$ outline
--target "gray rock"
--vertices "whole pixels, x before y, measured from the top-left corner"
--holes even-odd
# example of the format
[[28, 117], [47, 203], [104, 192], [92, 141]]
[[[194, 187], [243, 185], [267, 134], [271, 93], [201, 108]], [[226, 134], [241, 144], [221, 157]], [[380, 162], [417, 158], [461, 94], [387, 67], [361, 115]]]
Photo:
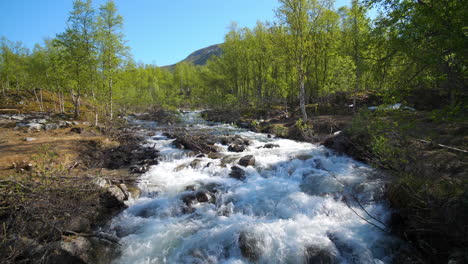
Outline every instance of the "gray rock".
[[59, 121], [59, 123], [58, 124], [60, 128], [65, 128], [72, 127], [72, 122], [68, 121]]
[[262, 147], [265, 148], [270, 149], [274, 148], [278, 148], [281, 147], [277, 144], [269, 143], [267, 144], [266, 144]]
[[247, 155], [243, 157], [239, 160], [238, 164], [245, 167], [250, 166], [254, 166], [256, 161], [254, 156], [252, 155]]
[[23, 140], [27, 142], [35, 141], [38, 139], [36, 138], [31, 137], [27, 137]]
[[305, 255], [305, 259], [307, 264], [334, 264], [338, 263], [337, 253], [328, 251], [325, 249], [314, 247], [308, 247], [306, 250]]
[[228, 151], [233, 152], [242, 152], [247, 148], [243, 145], [239, 145], [235, 144], [234, 145], [230, 145], [228, 148]]
[[234, 178], [240, 180], [244, 180], [246, 178], [245, 171], [239, 167], [238, 166], [235, 166], [231, 167], [231, 172], [229, 173], [229, 177]]
[[67, 226], [68, 230], [70, 230], [79, 233], [85, 233], [91, 230], [91, 224], [90, 222], [87, 218], [81, 217], [75, 217], [69, 222]]
[[180, 165], [173, 169], [175, 170], [172, 171], [177, 172], [181, 171], [187, 168], [188, 166], [186, 164], [182, 164]]
[[125, 193], [117, 186], [113, 185], [109, 187], [108, 187], [106, 191], [103, 195], [103, 203], [105, 207], [110, 208], [124, 208], [125, 206], [124, 202], [126, 197]]
[[262, 241], [253, 234], [248, 232], [242, 231], [241, 231], [239, 235], [238, 243], [242, 256], [250, 261], [255, 262], [257, 262], [260, 258], [262, 254], [262, 250], [261, 249], [263, 245]]
[[201, 160], [199, 159], [195, 159], [190, 163], [190, 167], [194, 169], [197, 169], [202, 167]]
[[90, 252], [91, 248], [91, 244], [89, 240], [83, 237], [79, 236], [71, 240], [63, 241], [60, 242], [60, 248], [65, 251], [69, 253], [69, 254], [82, 260], [86, 263], [90, 260], [90, 257], [88, 253]]
[[53, 123], [49, 123], [45, 125], [45, 129], [46, 131], [58, 129], [61, 127], [57, 124]]
[[43, 129], [43, 125], [39, 123], [30, 123], [26, 126], [28, 126], [28, 131], [41, 131]]

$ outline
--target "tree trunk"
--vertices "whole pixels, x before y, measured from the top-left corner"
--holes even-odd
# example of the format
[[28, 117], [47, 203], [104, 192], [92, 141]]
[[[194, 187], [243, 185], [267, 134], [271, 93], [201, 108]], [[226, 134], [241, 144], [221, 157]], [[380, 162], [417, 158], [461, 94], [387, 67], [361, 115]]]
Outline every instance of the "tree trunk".
[[306, 123], [307, 121], [307, 114], [305, 104], [305, 75], [302, 68], [300, 66], [299, 73], [299, 89], [300, 89], [299, 93], [300, 107], [302, 115], [303, 122]]
[[44, 113], [45, 110], [43, 102], [43, 91], [41, 87], [40, 90], [40, 105], [41, 111], [43, 111]]
[[111, 77], [109, 80], [109, 88], [110, 110], [110, 120], [113, 120], [113, 99], [112, 86], [113, 82]]

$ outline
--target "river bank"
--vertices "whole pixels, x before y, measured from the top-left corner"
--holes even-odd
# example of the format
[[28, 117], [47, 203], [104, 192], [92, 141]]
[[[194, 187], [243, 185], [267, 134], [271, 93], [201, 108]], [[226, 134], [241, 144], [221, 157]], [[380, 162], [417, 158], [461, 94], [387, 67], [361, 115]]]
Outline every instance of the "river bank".
[[116, 130], [107, 130], [95, 128], [86, 122], [74, 120], [65, 115], [54, 115], [38, 113], [12, 114], [0, 116], [0, 194], [2, 198], [0, 215], [1, 225], [1, 263], [107, 263], [117, 254], [119, 245], [118, 238], [103, 229], [110, 219], [127, 207], [125, 201], [139, 197], [139, 191], [136, 187], [136, 180], [148, 167], [157, 163], [157, 150], [141, 147], [140, 138], [132, 127], [120, 127]]
[[256, 111], [252, 108], [241, 111], [219, 110], [204, 111], [204, 117], [209, 120], [229, 122], [253, 131], [275, 134], [280, 137], [321, 144], [339, 153], [343, 153], [371, 165], [382, 169], [394, 177], [384, 192], [395, 212], [390, 223], [393, 231], [416, 248], [419, 253], [411, 256], [412, 261], [427, 263], [444, 263], [450, 260], [461, 264], [468, 258], [467, 245], [467, 232], [464, 222], [468, 214], [466, 202], [468, 197], [466, 172], [468, 168], [467, 158], [468, 138], [466, 119], [443, 119], [443, 113], [412, 111], [364, 111], [353, 115], [349, 113], [345, 115], [311, 115], [307, 126], [300, 125], [294, 114], [280, 111]]

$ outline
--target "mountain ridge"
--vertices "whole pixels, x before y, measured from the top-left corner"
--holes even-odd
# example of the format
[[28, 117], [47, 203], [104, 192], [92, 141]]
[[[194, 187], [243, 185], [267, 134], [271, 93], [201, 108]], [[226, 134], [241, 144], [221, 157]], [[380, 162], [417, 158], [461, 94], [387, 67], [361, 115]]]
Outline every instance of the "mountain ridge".
[[190, 62], [194, 64], [195, 65], [206, 65], [208, 59], [212, 57], [213, 56], [220, 56], [222, 52], [221, 48], [220, 47], [221, 44], [215, 44], [195, 51], [190, 54], [183, 60], [177, 63], [170, 65], [163, 66], [160, 68], [171, 69], [169, 70], [174, 70], [175, 66], [180, 63], [183, 62]]

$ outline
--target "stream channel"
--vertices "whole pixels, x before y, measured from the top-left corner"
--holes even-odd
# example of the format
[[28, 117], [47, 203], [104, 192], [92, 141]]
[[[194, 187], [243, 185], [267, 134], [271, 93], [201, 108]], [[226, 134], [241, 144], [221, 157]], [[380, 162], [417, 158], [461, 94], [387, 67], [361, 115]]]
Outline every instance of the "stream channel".
[[[401, 246], [400, 240], [385, 231], [391, 212], [383, 196], [385, 178], [381, 172], [345, 156], [337, 154], [323, 146], [267, 136], [223, 124], [210, 123], [201, 119], [199, 111], [182, 114], [183, 126], [190, 131], [202, 131], [217, 135], [238, 135], [250, 142], [246, 150], [240, 153], [229, 152], [226, 146], [217, 143], [223, 158], [196, 157], [190, 151], [178, 149], [171, 143], [175, 140], [162, 135], [164, 127], [152, 122], [130, 120], [133, 125], [141, 127], [141, 134], [147, 135], [148, 131], [154, 132], [154, 136], [147, 136], [144, 144], [158, 149], [161, 155], [159, 164], [150, 168], [148, 172], [141, 175], [138, 186], [142, 191], [141, 197], [128, 202], [128, 208], [113, 219], [110, 225], [111, 231], [121, 238], [122, 247], [120, 256], [112, 262], [116, 264], [183, 263], [362, 263], [391, 263], [395, 253]], [[244, 167], [237, 164], [239, 159], [247, 155], [254, 155], [256, 165]], [[245, 172], [245, 176], [238, 179], [229, 176], [235, 164]], [[273, 148], [263, 148], [268, 143], [278, 145]]]

